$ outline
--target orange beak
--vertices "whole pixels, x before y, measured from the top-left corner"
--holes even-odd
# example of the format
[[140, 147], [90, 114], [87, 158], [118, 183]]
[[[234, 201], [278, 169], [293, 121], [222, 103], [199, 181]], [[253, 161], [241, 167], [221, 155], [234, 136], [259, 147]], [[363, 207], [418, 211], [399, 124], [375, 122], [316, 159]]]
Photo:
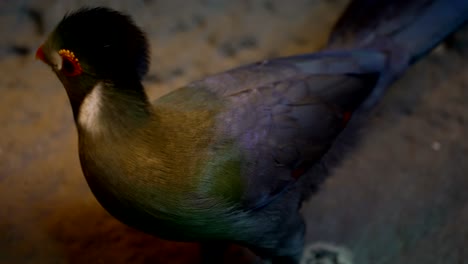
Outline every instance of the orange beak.
[[47, 63], [42, 47], [44, 46], [41, 45], [37, 50], [35, 55], [36, 59], [39, 59], [45, 63]]

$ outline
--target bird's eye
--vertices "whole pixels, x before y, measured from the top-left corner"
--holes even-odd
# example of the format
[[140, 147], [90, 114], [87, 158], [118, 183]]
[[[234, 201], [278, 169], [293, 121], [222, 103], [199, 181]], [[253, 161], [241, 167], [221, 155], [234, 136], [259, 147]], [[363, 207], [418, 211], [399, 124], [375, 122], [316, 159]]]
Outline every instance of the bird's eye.
[[62, 49], [58, 52], [62, 59], [62, 63], [61, 70], [66, 76], [77, 76], [81, 74], [82, 73], [82, 69], [78, 59], [75, 57], [74, 53], [66, 49]]

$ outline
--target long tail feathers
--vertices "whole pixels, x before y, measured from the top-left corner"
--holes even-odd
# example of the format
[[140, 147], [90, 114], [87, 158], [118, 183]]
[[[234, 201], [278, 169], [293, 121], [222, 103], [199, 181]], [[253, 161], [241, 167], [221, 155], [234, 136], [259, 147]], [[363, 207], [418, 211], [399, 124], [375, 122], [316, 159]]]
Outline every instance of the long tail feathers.
[[389, 85], [404, 72], [408, 66], [412, 64], [429, 52], [449, 35], [468, 21], [468, 0], [421, 0], [417, 1], [405, 0], [354, 0], [348, 7], [334, 28], [329, 39], [327, 49], [345, 49], [368, 48], [378, 50], [387, 54], [386, 69], [382, 72], [376, 87], [360, 109], [367, 110], [373, 107], [382, 96]]
[[391, 41], [395, 45], [404, 49], [410, 58], [410, 64], [416, 61], [427, 53], [468, 20], [468, 0], [421, 0], [417, 1], [405, 0], [354, 0], [349, 6], [335, 26], [329, 40], [329, 47], [351, 48], [378, 45], [383, 42]]

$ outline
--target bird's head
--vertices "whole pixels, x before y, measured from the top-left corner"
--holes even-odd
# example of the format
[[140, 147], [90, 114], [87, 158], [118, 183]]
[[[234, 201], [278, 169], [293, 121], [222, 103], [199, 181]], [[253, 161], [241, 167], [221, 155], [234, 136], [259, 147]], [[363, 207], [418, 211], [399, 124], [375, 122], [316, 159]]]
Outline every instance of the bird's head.
[[149, 67], [148, 54], [148, 44], [145, 36], [128, 15], [103, 7], [83, 8], [66, 15], [48, 37], [46, 41], [37, 50], [36, 57], [51, 67], [65, 87], [73, 105], [73, 101], [81, 102], [88, 92], [99, 82], [118, 82], [139, 81], [147, 72]]

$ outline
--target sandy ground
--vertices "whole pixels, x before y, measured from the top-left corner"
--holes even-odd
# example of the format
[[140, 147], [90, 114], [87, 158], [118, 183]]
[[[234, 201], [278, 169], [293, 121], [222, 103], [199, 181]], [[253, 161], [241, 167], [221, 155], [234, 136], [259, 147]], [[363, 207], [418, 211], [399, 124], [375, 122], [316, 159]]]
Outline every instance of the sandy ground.
[[[199, 256], [197, 244], [168, 242], [141, 233], [125, 226], [108, 215], [91, 195], [80, 170], [77, 153], [77, 137], [66, 95], [58, 80], [45, 66], [34, 60], [34, 51], [66, 11], [87, 4], [103, 4], [131, 13], [151, 38], [152, 66], [145, 83], [148, 93], [154, 98], [197, 78], [255, 60], [316, 50], [323, 44], [332, 24], [348, 1], [249, 1], [183, 0], [135, 1], [4, 1], [0, 3], [0, 188], [0, 263], [199, 263]], [[468, 264], [468, 100], [468, 31], [466, 27], [446, 44], [407, 72], [403, 79], [397, 82], [376, 110], [365, 131], [365, 137], [326, 183], [321, 191], [306, 203], [303, 210], [308, 224], [307, 241], [331, 243], [349, 248], [354, 256], [354, 263], [364, 264], [405, 263], [443, 263]], [[226, 263], [241, 263], [248, 253], [239, 249], [232, 249], [226, 257]]]

